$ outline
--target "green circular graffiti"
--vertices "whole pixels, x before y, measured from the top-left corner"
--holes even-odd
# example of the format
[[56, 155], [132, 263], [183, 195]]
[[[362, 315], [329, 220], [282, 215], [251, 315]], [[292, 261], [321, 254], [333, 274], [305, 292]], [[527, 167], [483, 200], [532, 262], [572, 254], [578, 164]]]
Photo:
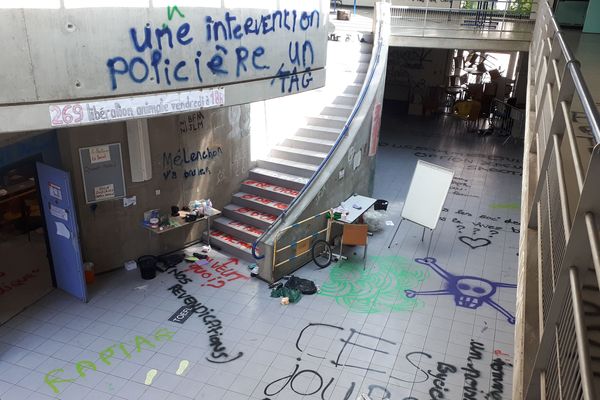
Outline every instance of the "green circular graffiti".
[[423, 306], [423, 302], [415, 298], [407, 298], [404, 294], [404, 289], [412, 289], [419, 286], [422, 281], [429, 275], [428, 271], [419, 268], [406, 258], [394, 256], [368, 257], [369, 268], [363, 270], [363, 261], [345, 261], [330, 268], [329, 278], [321, 287], [320, 295], [336, 298], [337, 303], [348, 308], [349, 310], [360, 313], [369, 313], [409, 311]]

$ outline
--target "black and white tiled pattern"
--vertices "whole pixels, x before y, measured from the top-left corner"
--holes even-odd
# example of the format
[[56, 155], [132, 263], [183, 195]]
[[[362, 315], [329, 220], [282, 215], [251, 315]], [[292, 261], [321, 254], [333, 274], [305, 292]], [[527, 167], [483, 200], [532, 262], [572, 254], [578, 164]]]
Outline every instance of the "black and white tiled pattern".
[[[371, 399], [511, 399], [513, 326], [508, 319], [515, 311], [515, 289], [509, 285], [516, 283], [522, 148], [513, 144], [501, 145], [503, 139], [456, 131], [451, 119], [401, 118], [385, 115], [378, 152], [374, 197], [389, 200], [387, 219], [397, 224], [414, 165], [419, 158], [454, 169], [456, 179], [434, 236], [430, 255], [445, 273], [413, 260], [425, 257], [428, 235], [421, 243], [421, 228], [404, 221], [390, 249], [388, 245], [396, 226], [387, 226], [369, 239], [367, 270], [363, 274], [361, 260], [320, 270], [308, 263], [297, 275], [314, 280], [322, 289], [321, 294], [303, 297], [297, 304], [282, 306], [271, 294], [265, 283], [254, 279], [234, 278], [221, 284], [214, 270], [206, 275], [185, 271], [190, 283], [175, 274], [161, 273], [152, 281], [142, 281], [138, 271], [120, 271], [99, 277], [92, 290], [92, 300], [85, 305], [57, 290], [0, 327], [0, 400], [49, 399], [268, 399], [277, 400], [315, 399], [348, 400], [370, 393]], [[183, 304], [188, 293], [211, 309], [212, 318], [192, 316], [182, 324], [167, 321]], [[417, 295], [408, 308], [406, 291], [449, 291], [438, 295]], [[246, 264], [227, 264], [241, 275], [250, 276]], [[211, 346], [209, 330], [216, 325], [219, 343]], [[469, 290], [449, 277], [468, 276]], [[491, 281], [496, 292], [492, 295], [482, 280]], [[212, 256], [223, 264], [228, 257], [212, 252]], [[145, 384], [150, 370], [157, 370], [154, 380]], [[384, 261], [393, 267], [382, 275]], [[504, 315], [487, 300], [506, 310]], [[226, 363], [213, 362], [234, 359], [241, 352], [241, 357]], [[386, 305], [381, 308], [384, 286]], [[475, 299], [462, 297], [468, 291]], [[188, 269], [184, 262], [177, 271]], [[339, 289], [331, 285], [338, 278]]]

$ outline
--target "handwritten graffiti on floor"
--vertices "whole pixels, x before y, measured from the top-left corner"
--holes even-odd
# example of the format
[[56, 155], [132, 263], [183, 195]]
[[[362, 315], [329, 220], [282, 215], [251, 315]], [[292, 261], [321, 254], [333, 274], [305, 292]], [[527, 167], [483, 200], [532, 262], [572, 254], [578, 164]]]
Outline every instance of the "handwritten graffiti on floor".
[[[467, 399], [473, 391], [484, 394], [486, 399], [501, 399], [504, 391], [504, 368], [511, 365], [496, 356], [490, 364], [492, 390], [487, 393], [478, 389], [487, 386], [487, 382], [480, 382], [482, 375], [481, 367], [488, 361], [483, 361], [485, 352], [484, 344], [471, 339], [464, 366], [456, 366], [446, 362], [434, 361], [432, 355], [424, 351], [412, 351], [399, 358], [398, 343], [380, 336], [364, 333], [352, 328], [346, 329], [341, 326], [323, 323], [309, 323], [299, 332], [295, 345], [298, 352], [294, 365], [283, 375], [266, 384], [263, 390], [264, 400], [285, 399], [295, 396], [337, 400], [348, 400], [361, 393], [354, 393], [357, 386], [356, 382], [350, 382], [347, 388], [343, 388], [344, 397], [331, 397], [333, 388], [339, 385], [334, 377], [321, 372], [316, 369], [303, 368], [303, 363], [312, 361], [311, 365], [331, 365], [335, 368], [361, 370], [357, 374], [369, 373], [369, 377], [378, 377], [378, 381], [401, 382], [415, 384], [425, 383], [430, 399], [457, 398], [459, 389]], [[389, 370], [376, 364], [353, 359], [351, 355], [358, 351], [369, 359], [378, 355], [393, 356], [399, 363]], [[392, 387], [387, 385], [383, 386], [366, 381], [362, 384], [367, 385], [369, 397], [392, 400]], [[337, 345], [327, 346], [328, 350], [322, 350], [323, 346], [312, 342], [313, 338], [320, 341], [329, 339]], [[412, 395], [401, 400], [420, 400]], [[424, 365], [431, 365], [431, 369]]]
[[238, 265], [240, 261], [236, 258], [230, 258], [226, 261], [222, 262], [209, 257], [205, 260], [200, 260], [192, 264], [185, 270], [183, 272], [192, 272], [207, 280], [199, 286], [206, 286], [216, 288], [220, 288], [226, 285], [226, 283], [240, 279], [245, 280], [250, 278], [240, 273], [233, 268], [227, 267], [230, 265]]
[[205, 359], [212, 363], [227, 363], [238, 359], [244, 355], [241, 351], [236, 355], [232, 356], [228, 353], [226, 347], [221, 340], [223, 326], [221, 321], [213, 314], [214, 310], [201, 302], [195, 297], [187, 293], [183, 286], [194, 281], [186, 275], [184, 271], [179, 271], [176, 266], [169, 266], [167, 270], [167, 274], [172, 274], [178, 283], [166, 289], [179, 299], [183, 299], [186, 306], [202, 320], [206, 327], [211, 349], [210, 356]]
[[456, 306], [471, 309], [477, 309], [485, 304], [489, 305], [506, 317], [508, 322], [514, 325], [515, 321], [515, 317], [507, 310], [491, 299], [496, 292], [498, 288], [516, 288], [516, 284], [510, 284], [498, 282], [493, 282], [483, 278], [472, 276], [465, 276], [453, 275], [440, 266], [435, 258], [430, 257], [426, 258], [417, 258], [415, 261], [430, 268], [446, 281], [446, 288], [441, 290], [423, 291], [405, 290], [406, 297], [413, 299], [418, 295], [436, 296], [445, 295], [453, 295]]
[[389, 147], [410, 150], [414, 151], [413, 155], [419, 158], [452, 162], [462, 165], [465, 171], [483, 171], [515, 176], [522, 176], [522, 159], [504, 156], [476, 153], [465, 153], [405, 144], [401, 144], [389, 143], [380, 141], [379, 146], [384, 147]]
[[[14, 279], [9, 282], [0, 282], [0, 296], [4, 295], [14, 289], [27, 285], [27, 283], [34, 279], [41, 270], [37, 268], [28, 272], [16, 279]], [[0, 271], [0, 279], [6, 276], [5, 272]]]
[[445, 207], [441, 210], [443, 214], [440, 218], [441, 221], [447, 221], [454, 224], [459, 234], [459, 241], [473, 250], [490, 245], [495, 237], [503, 232], [518, 234], [520, 233], [520, 222], [511, 218], [505, 218], [498, 216], [491, 216], [484, 214], [477, 215], [462, 209], [451, 211]]
[[363, 261], [345, 261], [331, 267], [328, 280], [321, 287], [320, 295], [336, 298], [336, 302], [354, 312], [363, 313], [396, 312], [409, 311], [422, 306], [422, 301], [397, 295], [404, 290], [416, 286], [428, 277], [428, 273], [419, 269], [415, 269], [410, 261], [406, 258], [393, 256], [368, 257], [368, 264], [374, 267], [363, 270]]
[[81, 360], [75, 363], [75, 371], [70, 373], [69, 378], [64, 377], [65, 370], [61, 368], [54, 369], [45, 374], [44, 381], [52, 390], [56, 394], [61, 393], [57, 384], [73, 382], [80, 378], [84, 378], [92, 371], [97, 371], [100, 362], [108, 366], [113, 365], [114, 358], [123, 356], [127, 359], [133, 359], [136, 353], [140, 353], [144, 350], [151, 350], [156, 348], [156, 344], [152, 340], [159, 342], [166, 340], [170, 341], [176, 333], [165, 328], [159, 328], [153, 334], [151, 340], [141, 335], [135, 336], [133, 340], [113, 344], [102, 350], [98, 354], [98, 360], [93, 361], [89, 360]]

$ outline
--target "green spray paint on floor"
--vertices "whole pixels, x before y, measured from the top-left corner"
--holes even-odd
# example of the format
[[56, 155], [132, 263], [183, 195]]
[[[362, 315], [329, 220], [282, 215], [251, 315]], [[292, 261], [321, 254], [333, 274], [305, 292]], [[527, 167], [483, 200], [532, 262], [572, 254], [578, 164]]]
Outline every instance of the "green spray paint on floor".
[[490, 208], [495, 209], [520, 209], [520, 203], [518, 203], [514, 202], [516, 203], [492, 204], [491, 203]]
[[321, 287], [320, 295], [335, 298], [337, 303], [355, 312], [362, 313], [396, 312], [409, 311], [423, 306], [423, 302], [417, 299], [404, 297], [404, 290], [418, 287], [420, 283], [429, 276], [428, 271], [424, 271], [406, 258], [394, 256], [379, 256], [375, 257], [369, 257], [366, 270], [363, 270], [363, 260], [347, 261], [331, 265], [329, 277]]

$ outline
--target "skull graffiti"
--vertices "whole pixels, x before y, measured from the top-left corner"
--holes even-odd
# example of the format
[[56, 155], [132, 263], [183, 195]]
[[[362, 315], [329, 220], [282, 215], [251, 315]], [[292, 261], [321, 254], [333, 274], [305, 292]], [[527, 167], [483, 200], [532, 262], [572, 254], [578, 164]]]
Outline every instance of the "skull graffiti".
[[456, 276], [448, 272], [437, 264], [437, 259], [429, 257], [423, 259], [419, 258], [414, 260], [418, 263], [429, 267], [447, 281], [447, 289], [428, 291], [423, 291], [405, 290], [405, 295], [409, 298], [413, 298], [418, 295], [453, 295], [457, 306], [470, 309], [476, 309], [485, 304], [489, 305], [505, 316], [510, 324], [515, 324], [515, 318], [511, 313], [490, 298], [496, 293], [498, 288], [516, 288], [517, 285], [498, 282], [493, 282], [486, 279], [472, 276]]

